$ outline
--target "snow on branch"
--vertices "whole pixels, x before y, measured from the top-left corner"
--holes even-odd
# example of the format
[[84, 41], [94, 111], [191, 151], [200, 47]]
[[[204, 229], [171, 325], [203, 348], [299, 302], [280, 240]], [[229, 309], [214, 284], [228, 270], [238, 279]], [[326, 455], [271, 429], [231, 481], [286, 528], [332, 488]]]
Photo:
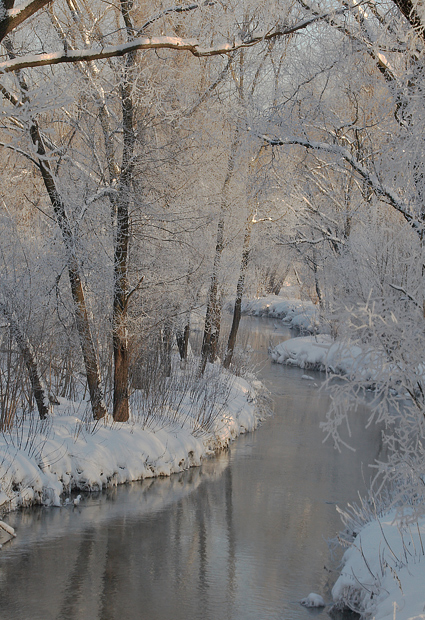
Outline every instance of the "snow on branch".
[[28, 0], [20, 4], [17, 8], [13, 8], [5, 12], [5, 16], [1, 15], [0, 24], [0, 41], [8, 34], [18, 26], [47, 5], [52, 0]]
[[423, 223], [417, 220], [410, 211], [408, 207], [393, 190], [385, 186], [374, 173], [370, 171], [362, 164], [345, 148], [335, 144], [328, 144], [295, 137], [282, 138], [274, 138], [264, 134], [259, 136], [271, 146], [296, 145], [302, 146], [308, 149], [326, 152], [339, 157], [346, 161], [363, 179], [373, 191], [377, 195], [387, 200], [390, 205], [403, 216], [403, 217], [418, 234], [422, 234], [424, 227]]
[[[243, 48], [248, 48], [262, 42], [293, 34], [329, 17], [330, 12], [319, 16], [314, 16], [303, 20], [291, 26], [282, 27], [266, 32], [259, 33], [243, 40], [235, 40], [231, 42], [203, 48], [197, 39], [184, 39], [180, 37], [159, 36], [155, 37], [139, 37], [120, 45], [110, 46], [97, 46], [91, 49], [77, 50], [63, 50], [56, 52], [37, 54], [29, 54], [6, 61], [0, 63], [0, 74], [20, 70], [25, 68], [45, 66], [57, 64], [96, 60], [122, 56], [138, 50], [157, 49], [172, 49], [182, 51], [188, 51], [196, 57], [206, 57], [229, 54]], [[332, 14], [342, 13], [349, 9], [343, 7], [337, 11], [332, 12]]]

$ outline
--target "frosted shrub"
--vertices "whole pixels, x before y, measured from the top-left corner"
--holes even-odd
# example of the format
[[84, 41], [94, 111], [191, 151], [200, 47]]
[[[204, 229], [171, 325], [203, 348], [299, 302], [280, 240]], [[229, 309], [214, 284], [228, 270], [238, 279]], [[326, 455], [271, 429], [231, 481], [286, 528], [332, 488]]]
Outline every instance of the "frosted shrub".
[[35, 458], [36, 462], [40, 462], [45, 444], [51, 434], [52, 421], [51, 417], [41, 420], [31, 412], [20, 411], [15, 417], [12, 425], [7, 430], [3, 430], [1, 434], [2, 441], [10, 451], [15, 451], [20, 450], [26, 453], [31, 458]]
[[[378, 492], [389, 485], [392, 489], [392, 502], [414, 506], [416, 511], [423, 511], [425, 503], [425, 455], [424, 451], [425, 431], [425, 368], [423, 362], [423, 353], [425, 341], [425, 326], [421, 308], [407, 300], [403, 303], [391, 304], [391, 299], [371, 298], [365, 304], [346, 312], [347, 327], [343, 350], [349, 350], [354, 344], [362, 351], [346, 376], [337, 380], [330, 376], [327, 383], [332, 397], [331, 406], [326, 420], [322, 425], [327, 437], [331, 437], [337, 446], [343, 443], [349, 444], [350, 439], [349, 409], [354, 410], [359, 403], [367, 403], [370, 413], [365, 427], [375, 423], [382, 425], [383, 443], [388, 456], [386, 462], [376, 462], [375, 488]], [[343, 441], [341, 431], [345, 426], [348, 439]]]
[[134, 421], [149, 429], [154, 430], [175, 425], [183, 426], [189, 425], [193, 433], [198, 435], [212, 430], [213, 425], [226, 403], [232, 386], [232, 378], [230, 374], [222, 370], [220, 366], [208, 365], [204, 376], [198, 377], [199, 360], [188, 360], [185, 365], [181, 368], [179, 357], [173, 356], [171, 373], [169, 377], [160, 372], [160, 367], [148, 364], [144, 367], [142, 381], [137, 383], [138, 389], [134, 389], [131, 399], [132, 416]]

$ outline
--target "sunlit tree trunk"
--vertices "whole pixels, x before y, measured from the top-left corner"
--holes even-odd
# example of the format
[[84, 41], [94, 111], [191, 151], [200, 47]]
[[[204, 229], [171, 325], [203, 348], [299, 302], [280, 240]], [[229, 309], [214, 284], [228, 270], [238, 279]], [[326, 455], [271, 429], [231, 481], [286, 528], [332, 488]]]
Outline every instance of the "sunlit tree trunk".
[[127, 82], [121, 89], [124, 139], [122, 165], [116, 207], [116, 218], [114, 262], [113, 333], [114, 377], [113, 416], [116, 421], [127, 421], [129, 417], [128, 386], [129, 358], [129, 351], [127, 327], [128, 289], [129, 227], [129, 207], [133, 166], [132, 161], [135, 139], [133, 128], [133, 105], [130, 86]]
[[[134, 106], [132, 98], [132, 88], [131, 79], [137, 53], [132, 53], [127, 56], [125, 63], [123, 82], [121, 88], [121, 102], [123, 129], [123, 151], [116, 206], [116, 223], [114, 257], [114, 288], [113, 311], [113, 333], [114, 379], [113, 416], [116, 421], [127, 421], [129, 417], [129, 394], [128, 390], [129, 368], [129, 351], [127, 321], [127, 313], [129, 297], [128, 276], [129, 244], [129, 209], [133, 168], [133, 158], [135, 142], [134, 123]], [[121, 10], [128, 33], [134, 32], [129, 13], [132, 3], [125, 0], [121, 0]]]

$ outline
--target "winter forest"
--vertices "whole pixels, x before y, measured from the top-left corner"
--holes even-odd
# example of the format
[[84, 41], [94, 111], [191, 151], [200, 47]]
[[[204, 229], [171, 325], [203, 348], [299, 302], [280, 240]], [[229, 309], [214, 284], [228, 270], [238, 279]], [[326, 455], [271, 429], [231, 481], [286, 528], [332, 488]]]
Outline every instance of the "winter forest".
[[[425, 175], [425, 7], [417, 0], [210, 0], [200, 2], [151, 0], [0, 0], [1, 189], [0, 216], [0, 430], [5, 448], [0, 466], [0, 503], [12, 507], [46, 500], [46, 480], [30, 485], [10, 477], [15, 450], [30, 453], [46, 476], [54, 476], [44, 449], [52, 437], [52, 415], [67, 403], [83, 403], [70, 436], [94, 433], [102, 426], [156, 430], [183, 425], [194, 440], [211, 435], [229, 394], [246, 380], [247, 354], [237, 335], [245, 301], [279, 294], [283, 286], [296, 284], [303, 302], [313, 304], [315, 320], [308, 333], [322, 334], [339, 345], [339, 360], [351, 358], [345, 373], [337, 372], [338, 361], [326, 365], [331, 404], [318, 439], [333, 442], [338, 450], [350, 450], [350, 417], [368, 396], [368, 429], [380, 424], [387, 457], [376, 465], [372, 500], [408, 510], [411, 518], [421, 519], [425, 504], [425, 372], [423, 359], [425, 339]], [[66, 465], [48, 499], [54, 504], [66, 487], [78, 488]], [[232, 311], [231, 330], [223, 326], [222, 315]], [[121, 480], [112, 473], [92, 486]], [[188, 343], [196, 327], [197, 347]], [[195, 465], [198, 448], [190, 449]]]

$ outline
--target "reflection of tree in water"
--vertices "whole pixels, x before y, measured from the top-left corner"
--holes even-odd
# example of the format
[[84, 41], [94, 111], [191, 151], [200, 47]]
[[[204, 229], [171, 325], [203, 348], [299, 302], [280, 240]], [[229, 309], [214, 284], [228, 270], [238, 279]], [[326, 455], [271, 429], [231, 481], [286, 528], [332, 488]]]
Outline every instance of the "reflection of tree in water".
[[79, 602], [84, 592], [84, 588], [87, 588], [87, 582], [90, 576], [90, 564], [93, 554], [94, 539], [95, 533], [94, 528], [84, 531], [78, 546], [78, 552], [72, 570], [66, 583], [61, 609], [56, 620], [72, 620], [78, 616], [78, 608]]

